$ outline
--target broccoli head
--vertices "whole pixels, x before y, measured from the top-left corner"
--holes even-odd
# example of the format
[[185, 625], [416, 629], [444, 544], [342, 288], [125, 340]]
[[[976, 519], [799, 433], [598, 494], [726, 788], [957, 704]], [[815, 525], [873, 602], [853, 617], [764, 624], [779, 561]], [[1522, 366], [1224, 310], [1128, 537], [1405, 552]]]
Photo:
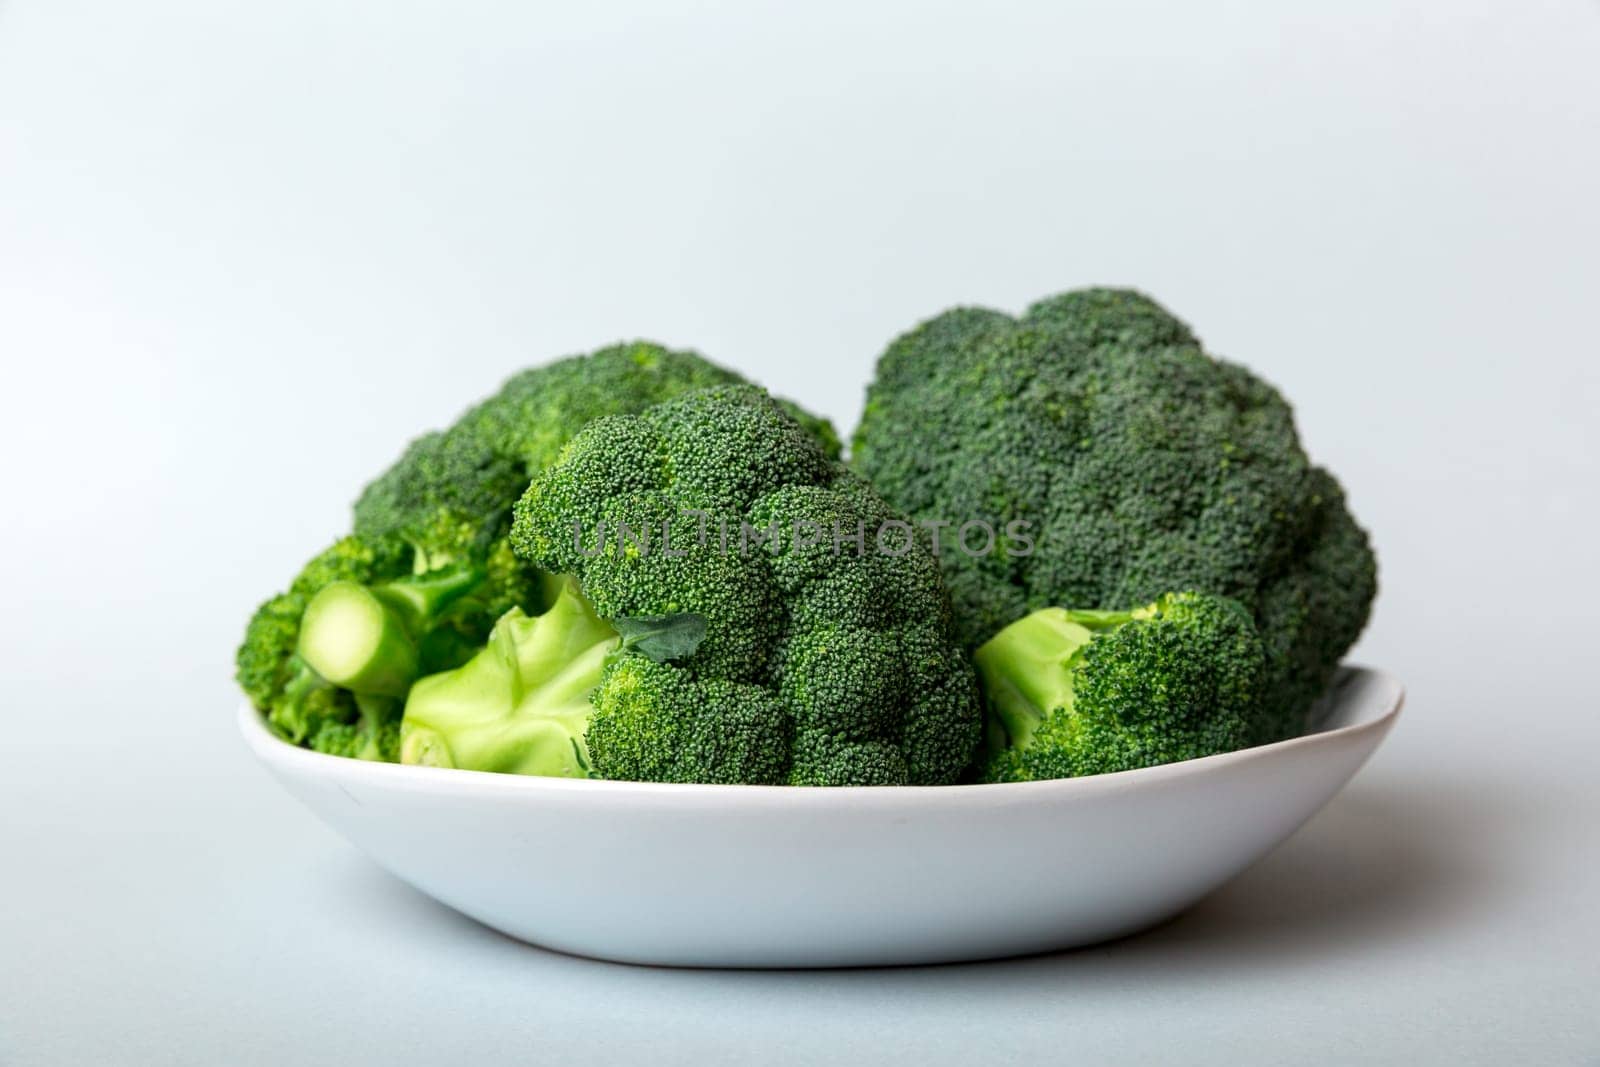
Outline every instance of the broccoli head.
[[1130, 291], [1089, 288], [1040, 301], [1019, 318], [973, 307], [946, 312], [896, 339], [882, 356], [853, 445], [852, 463], [893, 506], [924, 522], [987, 521], [999, 529], [1021, 520], [1023, 537], [1002, 539], [997, 551], [977, 556], [952, 545], [940, 551], [963, 643], [974, 648], [1029, 611], [1057, 604], [1111, 605], [1148, 602], [1170, 589], [1195, 589], [1236, 599], [1251, 611], [1267, 644], [1267, 681], [1251, 740], [1266, 741], [1300, 732], [1307, 710], [1365, 624], [1376, 589], [1375, 557], [1333, 477], [1310, 463], [1299, 442], [1290, 408], [1276, 390], [1238, 366], [1208, 356], [1185, 325], [1152, 301]]
[[342, 538], [307, 564], [287, 591], [266, 601], [251, 620], [236, 660], [240, 685], [279, 737], [318, 751], [393, 761], [403, 698], [412, 680], [422, 674], [457, 667], [482, 647], [495, 620], [514, 606], [537, 610], [544, 604], [546, 579], [514, 557], [504, 537], [481, 553], [418, 572], [431, 561], [421, 549], [397, 537]]
[[[533, 475], [552, 464], [568, 441], [591, 420], [607, 415], [635, 413], [685, 392], [744, 381], [738, 374], [708, 361], [694, 352], [673, 350], [638, 340], [524, 370], [507, 381], [497, 393], [466, 412], [452, 427], [415, 439], [391, 468], [364, 489], [354, 508], [354, 531], [363, 536], [402, 534], [436, 551], [447, 550], [451, 543], [503, 535], [511, 520], [511, 509]], [[829, 422], [780, 401], [830, 455], [837, 456], [840, 444]]]
[[[321, 751], [392, 757], [401, 701], [411, 678], [464, 664], [483, 648], [498, 620], [513, 608], [537, 615], [550, 603], [549, 577], [513, 554], [507, 539], [513, 507], [532, 475], [549, 465], [570, 438], [594, 416], [636, 411], [693, 389], [742, 381], [739, 376], [696, 355], [637, 341], [523, 371], [450, 427], [415, 439], [397, 462], [364, 489], [354, 507], [353, 534], [306, 566], [289, 591], [261, 605], [249, 627], [237, 659], [239, 683], [281, 737]], [[836, 457], [839, 442], [827, 422], [785, 405], [823, 450]], [[302, 620], [317, 594], [337, 583], [319, 612], [322, 622], [304, 633]], [[314, 663], [342, 681], [333, 681], [314, 670]]]
[[596, 612], [623, 633], [625, 649], [611, 660], [600, 681], [586, 738], [594, 768], [601, 777], [668, 781], [821, 785], [934, 784], [956, 781], [979, 739], [981, 716], [972, 672], [952, 634], [949, 606], [936, 563], [868, 485], [836, 462], [816, 438], [757, 387], [729, 386], [694, 392], [633, 415], [598, 418], [573, 439], [556, 464], [535, 478], [518, 505], [511, 535], [515, 551], [540, 568], [575, 575]]
[[[568, 441], [593, 419], [615, 414], [633, 414], [687, 392], [745, 382], [738, 373], [713, 363], [692, 351], [668, 349], [652, 342], [636, 341], [609, 346], [588, 355], [575, 356], [523, 371], [508, 380], [499, 392], [465, 414], [453, 430], [520, 460], [528, 477], [553, 464]], [[778, 402], [827, 453], [838, 456], [839, 440], [826, 419], [810, 415], [788, 401]]]
[[415, 439], [387, 471], [365, 487], [354, 506], [354, 531], [364, 537], [402, 536], [433, 556], [459, 557], [507, 532], [511, 505], [526, 486], [527, 476], [521, 460], [469, 434], [436, 431]]
[[1265, 664], [1263, 646], [1248, 612], [1228, 598], [1189, 592], [1166, 595], [1150, 605], [1128, 611], [1041, 609], [1006, 627], [973, 654], [987, 705], [986, 753], [978, 765], [986, 781], [1021, 781], [1090, 775], [1151, 766], [1235, 750], [1248, 744], [1259, 702]]
[[[354, 507], [354, 533], [366, 539], [400, 538], [414, 548], [416, 573], [465, 565], [483, 572], [484, 584], [443, 623], [469, 653], [482, 646], [496, 620], [513, 606], [537, 613], [539, 573], [512, 553], [506, 540], [514, 505], [534, 475], [553, 463], [570, 438], [595, 417], [636, 412], [687, 391], [743, 381], [738, 375], [688, 351], [674, 351], [643, 341], [617, 345], [522, 371], [505, 383], [499, 392], [467, 412], [452, 427], [417, 438], [385, 473], [366, 486]], [[838, 454], [838, 442], [830, 424], [780, 401], [831, 456]]]

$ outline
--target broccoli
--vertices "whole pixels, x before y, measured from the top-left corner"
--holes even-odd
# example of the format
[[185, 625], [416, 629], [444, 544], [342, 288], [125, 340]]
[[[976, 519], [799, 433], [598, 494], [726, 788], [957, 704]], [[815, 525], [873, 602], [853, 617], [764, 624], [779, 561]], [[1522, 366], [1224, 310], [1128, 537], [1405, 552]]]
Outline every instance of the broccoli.
[[1185, 591], [1166, 595], [1146, 606], [1128, 611], [1041, 609], [1004, 628], [973, 654], [987, 705], [986, 754], [979, 764], [985, 781], [1021, 781], [1089, 775], [1139, 768], [1235, 750], [1247, 745], [1265, 671], [1265, 652], [1249, 613], [1232, 599]]
[[582, 736], [591, 713], [589, 695], [599, 682], [602, 667], [619, 643], [617, 631], [596, 616], [571, 579], [565, 579], [547, 612], [531, 618], [515, 607], [497, 621], [486, 646], [461, 668], [420, 678], [410, 689], [400, 728], [400, 763], [561, 777], [589, 777], [591, 767]]
[[[684, 393], [712, 387], [746, 383], [741, 376], [690, 351], [675, 351], [644, 340], [610, 346], [587, 356], [577, 356], [523, 371], [506, 382], [498, 393], [466, 413], [452, 432], [462, 433], [521, 460], [529, 477], [553, 464], [568, 441], [593, 419], [608, 415], [636, 413]], [[806, 413], [789, 401], [777, 401], [832, 458], [840, 453], [839, 441], [829, 421]]]
[[402, 700], [411, 680], [419, 674], [456, 667], [481, 648], [495, 619], [515, 605], [536, 610], [544, 604], [543, 577], [514, 557], [503, 537], [487, 551], [415, 573], [435, 561], [424, 548], [395, 537], [362, 538], [348, 535], [309, 562], [288, 591], [265, 602], [252, 618], [237, 657], [240, 685], [279, 737], [318, 751], [393, 761]]
[[521, 460], [467, 434], [436, 430], [411, 442], [399, 459], [384, 473], [365, 487], [353, 508], [353, 532], [366, 538], [401, 536], [441, 562], [470, 555], [507, 531], [511, 505], [526, 486], [528, 478]]
[[[468, 411], [452, 427], [417, 438], [391, 468], [365, 488], [354, 506], [354, 532], [366, 536], [400, 533], [414, 538], [450, 526], [452, 518], [468, 526], [468, 541], [476, 534], [492, 540], [509, 526], [512, 507], [533, 476], [552, 464], [570, 439], [589, 422], [604, 415], [635, 413], [683, 393], [707, 387], [743, 383], [737, 374], [688, 351], [675, 351], [647, 341], [620, 344], [522, 371], [504, 383], [499, 392]], [[780, 401], [830, 455], [838, 456], [839, 440], [828, 422]]]
[[384, 762], [396, 762], [399, 756], [400, 723], [398, 702], [383, 698], [372, 698], [334, 688], [334, 692], [347, 695], [355, 711], [355, 717], [343, 720], [330, 718], [322, 721], [307, 743], [311, 749], [330, 755]]
[[939, 784], [957, 780], [980, 738], [981, 712], [972, 671], [953, 636], [948, 602], [934, 558], [908, 537], [885, 546], [881, 532], [897, 519], [872, 489], [831, 457], [827, 448], [760, 389], [728, 385], [688, 394], [640, 413], [596, 419], [574, 438], [557, 463], [535, 478], [517, 506], [511, 536], [515, 552], [542, 569], [574, 575], [597, 614], [640, 640], [610, 658], [601, 675], [585, 740], [594, 771], [602, 777], [657, 781], [818, 785]]
[[403, 698], [418, 674], [454, 666], [460, 655], [455, 633], [435, 627], [458, 601], [482, 587], [485, 572], [471, 565], [453, 564], [446, 567], [369, 586], [346, 580], [330, 582], [313, 595], [302, 616], [298, 641], [298, 654], [322, 679], [354, 693], [374, 697]]
[[[689, 390], [743, 380], [696, 355], [637, 341], [523, 371], [452, 426], [414, 440], [395, 464], [364, 488], [353, 509], [353, 534], [307, 565], [289, 590], [258, 608], [237, 658], [240, 685], [280, 737], [322, 751], [393, 759], [401, 693], [357, 693], [318, 674], [302, 654], [301, 620], [314, 596], [336, 580], [370, 586], [370, 600], [392, 614], [406, 598], [443, 584], [451, 595], [402, 620], [390, 617], [389, 641], [379, 658], [393, 674], [384, 688], [401, 688], [399, 679], [460, 666], [483, 648], [497, 620], [513, 608], [536, 614], [549, 602], [545, 576], [513, 555], [507, 540], [513, 506], [533, 475], [552, 462], [570, 437], [594, 416], [637, 411]], [[304, 649], [325, 668], [338, 674], [340, 664], [318, 656], [353, 652], [376, 631], [360, 628], [333, 641], [338, 626], [327, 626]], [[829, 423], [784, 404], [822, 449], [836, 456], [840, 445]], [[383, 620], [386, 615], [347, 610], [363, 601], [362, 591], [342, 586], [331, 601], [347, 608], [335, 618]], [[413, 645], [420, 659], [411, 666], [390, 659]]]
[[1149, 602], [1170, 589], [1195, 589], [1236, 599], [1252, 612], [1267, 647], [1262, 706], [1251, 722], [1252, 744], [1300, 733], [1308, 709], [1365, 625], [1376, 588], [1375, 558], [1334, 477], [1309, 462], [1297, 437], [1291, 410], [1277, 391], [1241, 367], [1208, 357], [1185, 325], [1140, 293], [1091, 288], [1042, 300], [1020, 318], [974, 307], [948, 311], [893, 341], [878, 363], [850, 460], [890, 504], [924, 524], [979, 519], [1020, 533], [982, 556], [945, 543], [938, 552], [953, 598], [960, 639], [972, 649], [1032, 610], [1059, 604], [1111, 605]]
[[298, 654], [301, 619], [314, 594], [333, 582], [371, 582], [398, 577], [409, 568], [410, 550], [398, 540], [344, 537], [308, 562], [286, 592], [266, 601], [252, 617], [237, 656], [238, 680], [251, 702], [265, 713], [267, 723], [281, 738], [323, 751], [392, 755], [393, 746], [382, 742], [381, 708], [369, 704], [366, 710], [357, 707], [354, 694], [324, 681]]

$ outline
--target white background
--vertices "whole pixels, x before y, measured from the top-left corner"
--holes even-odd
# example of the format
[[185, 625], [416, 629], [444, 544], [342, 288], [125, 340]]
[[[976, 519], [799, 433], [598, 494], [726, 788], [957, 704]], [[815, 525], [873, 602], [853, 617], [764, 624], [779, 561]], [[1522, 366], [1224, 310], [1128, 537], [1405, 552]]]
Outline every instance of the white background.
[[[1600, 516], [1600, 6], [1576, 2], [675, 4], [19, 2], [0, 6], [0, 555], [9, 565], [0, 643], [0, 1062], [256, 1064], [526, 1060], [981, 1062], [995, 1056], [1303, 1062], [1594, 1062], [1600, 1055], [1595, 529]], [[1341, 797], [1277, 854], [1188, 916], [1147, 936], [1076, 954], [983, 966], [826, 974], [695, 973], [622, 968], [546, 954], [488, 933], [388, 879], [275, 789], [232, 734], [231, 654], [249, 610], [342, 527], [354, 491], [420, 429], [444, 423], [519, 366], [636, 335], [696, 347], [851, 427], [874, 354], [898, 331], [958, 301], [1015, 309], [1052, 291], [1095, 282], [1139, 285], [1191, 321], [1213, 351], [1247, 362], [1295, 399], [1308, 449], [1339, 473], [1381, 553], [1383, 593], [1357, 657], [1400, 674], [1412, 699], [1390, 743]]]

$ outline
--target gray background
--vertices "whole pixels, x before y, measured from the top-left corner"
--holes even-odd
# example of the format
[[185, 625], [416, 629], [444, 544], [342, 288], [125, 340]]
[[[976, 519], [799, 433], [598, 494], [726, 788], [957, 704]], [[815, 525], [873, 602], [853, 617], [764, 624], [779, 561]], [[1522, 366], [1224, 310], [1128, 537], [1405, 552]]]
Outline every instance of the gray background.
[[[10, 569], [0, 621], [0, 1062], [23, 1063], [525, 1062], [980, 1061], [994, 1058], [1347, 1062], [1595, 1062], [1600, 1059], [1594, 614], [1600, 259], [1600, 7], [1575, 2], [974, 4], [368, 5], [335, 2], [90, 4], [23, 0], [0, 9], [0, 448], [8, 491], [0, 550]], [[419, 429], [444, 422], [518, 366], [636, 334], [695, 347], [852, 426], [872, 356], [898, 331], [956, 301], [1016, 308], [1045, 293], [1094, 281], [1140, 285], [1192, 321], [1214, 351], [1248, 362], [1295, 398], [1310, 451], [1340, 473], [1382, 553], [1384, 594], [1355, 658], [1390, 668], [1410, 685], [1411, 703], [1392, 739], [1347, 791], [1279, 852], [1188, 916], [1148, 935], [1080, 953], [990, 965], [857, 973], [697, 973], [615, 967], [527, 949], [454, 916], [380, 873], [277, 790], [233, 736], [231, 654], [248, 611], [342, 526], [353, 490]]]

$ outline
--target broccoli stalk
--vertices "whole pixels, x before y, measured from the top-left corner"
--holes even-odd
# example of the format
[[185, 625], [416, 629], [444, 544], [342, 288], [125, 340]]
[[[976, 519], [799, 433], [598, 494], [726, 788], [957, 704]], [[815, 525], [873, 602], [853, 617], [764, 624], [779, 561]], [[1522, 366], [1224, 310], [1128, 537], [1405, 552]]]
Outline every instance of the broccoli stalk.
[[238, 679], [254, 705], [263, 712], [269, 728], [287, 741], [326, 753], [393, 760], [398, 737], [398, 709], [392, 709], [390, 721], [374, 724], [374, 707], [358, 708], [354, 694], [321, 678], [297, 652], [301, 621], [311, 599], [321, 588], [335, 581], [376, 583], [399, 577], [411, 569], [412, 549], [398, 538], [342, 538], [308, 562], [287, 591], [266, 601], [253, 616], [238, 654]]
[[399, 733], [401, 763], [559, 777], [590, 777], [590, 759], [583, 739], [591, 714], [590, 693], [599, 683], [607, 660], [620, 644], [616, 630], [596, 616], [574, 580], [565, 579], [549, 610], [533, 618], [514, 607], [497, 622], [484, 649], [458, 669], [421, 678], [411, 687]]
[[985, 696], [987, 753], [979, 769], [989, 781], [1016, 781], [1107, 773], [1230, 751], [1246, 745], [1261, 702], [1266, 654], [1248, 613], [1233, 600], [1204, 594], [1174, 592], [1144, 607], [1123, 611], [1041, 609], [1008, 626], [974, 652], [974, 660]]
[[369, 586], [350, 581], [335, 581], [323, 587], [310, 601], [301, 622], [297, 654], [324, 680], [361, 696], [403, 698], [428, 661], [441, 653], [428, 641], [438, 620], [451, 606], [476, 589], [484, 579], [481, 568], [462, 564]]
[[974, 653], [974, 662], [984, 683], [987, 710], [986, 739], [991, 751], [1001, 751], [1009, 745], [1026, 746], [1044, 717], [1056, 708], [1071, 708], [1073, 699], [1072, 670], [1082, 649], [1092, 640], [1094, 632], [1067, 609], [1053, 608], [1039, 611], [1004, 629]]

